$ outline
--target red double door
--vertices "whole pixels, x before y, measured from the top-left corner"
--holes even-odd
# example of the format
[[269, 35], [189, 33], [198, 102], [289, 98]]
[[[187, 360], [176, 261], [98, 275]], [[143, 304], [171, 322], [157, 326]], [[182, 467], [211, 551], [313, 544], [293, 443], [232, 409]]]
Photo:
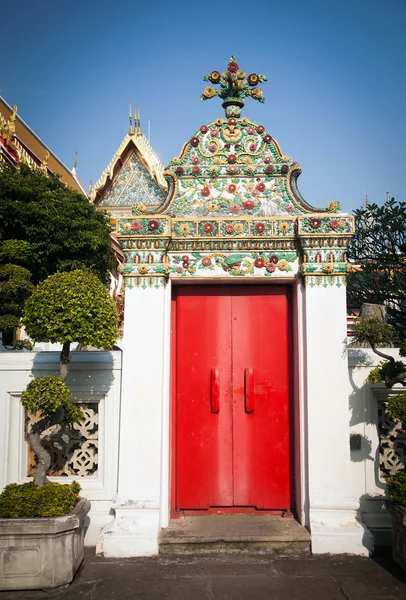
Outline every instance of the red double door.
[[179, 287], [174, 297], [176, 324], [176, 386], [175, 501], [177, 509], [202, 510], [212, 507], [254, 507], [258, 509], [281, 510], [290, 508], [289, 351], [289, 299], [288, 288], [284, 286], [212, 286]]

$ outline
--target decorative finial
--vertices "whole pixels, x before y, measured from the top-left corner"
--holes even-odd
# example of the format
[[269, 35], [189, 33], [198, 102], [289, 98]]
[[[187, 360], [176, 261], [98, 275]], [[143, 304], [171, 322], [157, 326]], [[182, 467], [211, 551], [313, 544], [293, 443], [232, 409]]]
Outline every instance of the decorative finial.
[[72, 171], [71, 171], [74, 176], [76, 176], [76, 169], [78, 162], [78, 152], [76, 149], [74, 165], [73, 166]]
[[48, 170], [48, 163], [50, 156], [50, 154], [48, 150], [46, 150], [44, 159], [40, 167], [42, 171], [46, 174], [47, 174]]
[[132, 103], [129, 103], [129, 120], [130, 124], [129, 129], [129, 135], [133, 135], [134, 133], [133, 119], [132, 110]]
[[138, 107], [138, 124], [137, 129], [136, 131], [137, 135], [142, 135], [141, 125], [140, 120], [140, 107]]
[[235, 56], [232, 56], [225, 72], [221, 74], [217, 71], [213, 71], [202, 79], [205, 81], [209, 81], [213, 84], [219, 84], [221, 88], [216, 90], [213, 86], [207, 86], [204, 90], [200, 100], [207, 100], [217, 96], [223, 99], [222, 105], [226, 112], [226, 117], [240, 117], [242, 107], [244, 106], [244, 99], [249, 96], [263, 103], [264, 99], [262, 90], [257, 85], [268, 80], [266, 76], [253, 73], [247, 77], [245, 71], [240, 69]]
[[18, 105], [14, 104], [12, 112], [8, 120], [4, 126], [1, 132], [7, 143], [11, 143], [13, 138], [15, 134], [15, 122], [17, 110], [17, 106]]

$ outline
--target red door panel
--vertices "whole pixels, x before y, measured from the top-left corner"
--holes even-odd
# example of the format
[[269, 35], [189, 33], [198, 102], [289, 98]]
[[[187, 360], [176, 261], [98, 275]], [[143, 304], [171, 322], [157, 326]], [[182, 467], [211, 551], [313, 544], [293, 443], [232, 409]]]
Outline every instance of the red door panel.
[[232, 416], [231, 393], [231, 298], [229, 288], [222, 288], [199, 286], [192, 288], [184, 288], [177, 294], [177, 373], [177, 454], [176, 459], [177, 507], [181, 509], [206, 509], [212, 506], [233, 506], [232, 485]]
[[287, 288], [283, 286], [250, 286], [192, 286], [179, 289], [176, 293], [176, 478], [176, 507], [180, 509], [207, 509], [211, 507], [252, 506], [261, 509], [290, 509], [290, 469], [288, 346], [288, 301]]
[[234, 506], [254, 506], [260, 509], [290, 509], [289, 381], [288, 368], [288, 300], [285, 287], [240, 287], [233, 289], [232, 304], [233, 403]]

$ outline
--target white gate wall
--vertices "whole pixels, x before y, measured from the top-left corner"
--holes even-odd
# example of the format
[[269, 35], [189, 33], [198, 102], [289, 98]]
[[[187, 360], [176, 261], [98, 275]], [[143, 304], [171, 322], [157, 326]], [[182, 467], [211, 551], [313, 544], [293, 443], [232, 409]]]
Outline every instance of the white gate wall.
[[[76, 453], [76, 462], [72, 466], [75, 471], [67, 476], [53, 476], [51, 480], [66, 483], [74, 480], [78, 481], [82, 488], [81, 494], [90, 500], [92, 506], [88, 518], [85, 544], [94, 545], [102, 527], [112, 520], [112, 502], [117, 490], [119, 422], [121, 383], [121, 351], [87, 351], [85, 352], [73, 352], [67, 384], [72, 391], [72, 400], [88, 408], [87, 412], [88, 416], [87, 423], [90, 437], [97, 437], [97, 440], [91, 439]], [[0, 353], [0, 490], [8, 483], [29, 481], [27, 474], [28, 453], [24, 435], [24, 410], [20, 402], [20, 397], [26, 386], [34, 376], [58, 374], [59, 353], [44, 351], [35, 352], [17, 351]], [[87, 432], [82, 428], [80, 434]]]

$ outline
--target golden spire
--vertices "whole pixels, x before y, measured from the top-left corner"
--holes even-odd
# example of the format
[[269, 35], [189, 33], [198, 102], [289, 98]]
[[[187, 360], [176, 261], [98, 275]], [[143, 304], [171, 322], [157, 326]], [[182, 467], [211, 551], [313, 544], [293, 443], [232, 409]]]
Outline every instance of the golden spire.
[[134, 133], [133, 119], [132, 110], [132, 103], [130, 103], [129, 106], [129, 119], [130, 123], [129, 130], [129, 135], [133, 135]]
[[140, 121], [140, 107], [138, 107], [138, 113], [137, 126], [136, 131], [137, 135], [142, 135], [142, 133]]

